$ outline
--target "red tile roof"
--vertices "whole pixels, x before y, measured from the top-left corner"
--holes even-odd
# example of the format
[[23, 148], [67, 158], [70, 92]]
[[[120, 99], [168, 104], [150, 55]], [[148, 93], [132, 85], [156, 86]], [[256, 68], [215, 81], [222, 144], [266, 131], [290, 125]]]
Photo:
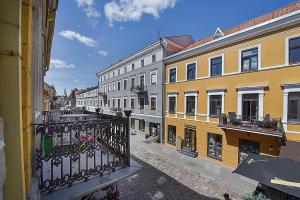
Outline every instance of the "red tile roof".
[[[258, 17], [254, 19], [248, 21], [244, 23], [231, 28], [227, 30], [223, 31], [224, 35], [226, 36], [231, 34], [242, 30], [259, 24], [269, 21], [273, 19], [292, 12], [296, 11], [300, 9], [300, 1], [298, 1], [285, 7], [279, 8], [279, 9], [268, 13], [264, 15]], [[213, 40], [213, 36], [210, 36], [199, 40], [185, 48], [184, 50], [190, 49], [197, 46], [202, 45]]]

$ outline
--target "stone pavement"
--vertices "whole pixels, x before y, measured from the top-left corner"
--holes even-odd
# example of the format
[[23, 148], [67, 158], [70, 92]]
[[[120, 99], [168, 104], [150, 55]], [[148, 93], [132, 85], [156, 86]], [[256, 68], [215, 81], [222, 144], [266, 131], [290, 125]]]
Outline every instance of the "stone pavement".
[[[222, 195], [226, 193], [230, 194], [231, 199], [241, 199], [244, 193], [252, 193], [258, 183], [232, 173], [233, 169], [222, 166], [200, 158], [191, 158], [181, 154], [175, 150], [160, 144], [150, 144], [144, 143], [144, 137], [139, 135], [131, 136], [131, 154], [148, 165], [139, 173], [133, 177], [122, 181], [120, 184], [121, 199], [204, 199], [211, 198], [224, 199]], [[166, 181], [162, 186], [158, 183]], [[191, 197], [184, 197], [185, 193], [187, 195], [191, 195]], [[201, 197], [192, 197], [197, 194]], [[137, 194], [141, 198], [136, 198]]]

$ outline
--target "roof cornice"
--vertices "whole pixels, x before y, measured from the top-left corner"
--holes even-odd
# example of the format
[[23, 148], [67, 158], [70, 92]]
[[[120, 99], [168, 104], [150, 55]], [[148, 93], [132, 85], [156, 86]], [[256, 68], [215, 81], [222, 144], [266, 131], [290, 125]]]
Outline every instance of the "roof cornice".
[[211, 41], [201, 45], [185, 50], [164, 58], [164, 63], [167, 64], [175, 62], [209, 51], [238, 42], [244, 40], [260, 35], [277, 30], [298, 24], [300, 23], [300, 10], [295, 11], [279, 17], [251, 27], [245, 29], [228, 35]]

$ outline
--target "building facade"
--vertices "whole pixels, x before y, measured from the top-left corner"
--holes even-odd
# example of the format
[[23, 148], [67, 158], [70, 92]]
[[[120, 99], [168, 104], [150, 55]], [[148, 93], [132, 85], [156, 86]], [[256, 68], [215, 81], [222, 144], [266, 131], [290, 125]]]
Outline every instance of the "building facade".
[[43, 98], [44, 96], [43, 103], [43, 111], [50, 111], [55, 105], [56, 91], [54, 86], [52, 85], [50, 85], [46, 83], [44, 83], [44, 93]]
[[86, 110], [91, 112], [95, 112], [97, 110], [95, 109], [99, 107], [98, 88], [98, 86], [93, 87], [89, 88], [79, 91], [76, 95], [76, 107], [79, 108], [85, 107]]
[[97, 76], [99, 80], [99, 104], [104, 113], [113, 114], [118, 111], [129, 109], [133, 111], [131, 119], [131, 133], [146, 133], [150, 135], [157, 135], [163, 138], [163, 97], [164, 71], [163, 58], [179, 51], [191, 44], [194, 40], [189, 36], [177, 36], [175, 37], [170, 37], [162, 38], [119, 62], [97, 73]]
[[0, 17], [1, 31], [0, 35], [1, 39], [0, 46], [0, 91], [5, 91], [5, 95], [0, 95], [0, 115], [3, 121], [4, 144], [6, 173], [1, 172], [1, 179], [5, 181], [4, 186], [4, 199], [8, 200], [12, 200], [16, 199], [20, 200], [33, 198], [37, 192], [37, 182], [34, 172], [35, 166], [33, 154], [34, 154], [33, 148], [34, 140], [32, 126], [33, 123], [42, 122], [43, 100], [44, 76], [49, 67], [56, 12], [58, 5], [58, 0], [46, 0], [42, 1], [36, 0], [4, 0], [0, 2]]
[[248, 153], [255, 153], [279, 156], [283, 148], [287, 148], [290, 143], [300, 142], [300, 13], [300, 3], [298, 2], [245, 23], [223, 32], [218, 28], [214, 35], [194, 43], [184, 50], [178, 53], [165, 58], [166, 67], [165, 118], [165, 144], [175, 148], [176, 144], [181, 143], [181, 152], [193, 156], [197, 156], [233, 167], [243, 160]]

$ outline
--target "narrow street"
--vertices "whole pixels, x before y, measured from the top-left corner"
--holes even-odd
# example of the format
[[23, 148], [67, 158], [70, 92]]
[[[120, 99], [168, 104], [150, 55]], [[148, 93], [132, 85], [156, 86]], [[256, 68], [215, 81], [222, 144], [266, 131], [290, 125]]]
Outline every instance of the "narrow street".
[[[204, 161], [199, 158], [192, 158], [182, 155], [175, 150], [169, 148], [162, 145], [153, 143], [149, 144], [143, 142], [144, 138], [138, 135], [135, 135], [131, 137], [131, 151], [133, 158], [144, 166], [143, 170], [137, 174], [129, 178], [122, 181], [119, 185], [120, 199], [136, 200], [141, 199], [211, 199], [224, 199], [222, 194], [226, 193], [230, 194], [230, 199], [241, 199], [244, 194], [253, 191], [257, 183], [244, 179], [237, 175], [231, 173], [231, 169], [216, 165], [208, 161]], [[205, 163], [206, 167], [200, 166]], [[222, 175], [222, 179], [217, 177]], [[177, 156], [177, 160], [173, 158]]]

